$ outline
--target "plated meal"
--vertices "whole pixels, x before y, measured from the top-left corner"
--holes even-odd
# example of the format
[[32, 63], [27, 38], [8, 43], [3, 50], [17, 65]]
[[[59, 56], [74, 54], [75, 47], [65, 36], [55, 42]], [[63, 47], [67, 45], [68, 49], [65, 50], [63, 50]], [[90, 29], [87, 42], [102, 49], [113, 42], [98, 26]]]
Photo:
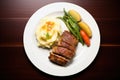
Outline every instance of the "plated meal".
[[100, 43], [100, 36], [99, 29], [96, 22], [90, 13], [86, 11], [86, 10], [79, 6], [71, 3], [63, 2], [55, 2], [57, 3], [52, 3], [45, 6], [37, 10], [30, 18], [27, 23], [24, 31], [23, 40], [25, 51], [28, 58], [32, 63], [35, 67], [44, 72], [51, 75], [58, 76], [69, 76], [77, 73], [80, 72], [89, 66], [94, 60], [98, 52]]
[[[56, 64], [64, 66], [65, 65], [74, 57], [76, 50], [76, 48], [79, 41], [84, 47], [84, 44], [86, 44], [89, 48], [90, 44], [90, 39], [92, 36], [92, 32], [90, 28], [82, 19], [81, 15], [76, 11], [71, 9], [70, 9], [67, 13], [65, 9], [63, 10], [64, 14], [62, 17], [49, 17], [41, 19], [39, 25], [37, 27], [35, 34], [38, 44], [38, 47], [46, 49], [44, 48], [47, 48], [52, 49], [50, 53], [49, 59], [51, 60], [49, 61], [56, 63]], [[62, 20], [66, 25], [66, 26], [68, 29], [68, 31], [64, 30], [62, 34], [61, 30], [62, 32], [61, 28], [61, 25], [59, 23], [61, 22], [58, 22], [57, 18]]]

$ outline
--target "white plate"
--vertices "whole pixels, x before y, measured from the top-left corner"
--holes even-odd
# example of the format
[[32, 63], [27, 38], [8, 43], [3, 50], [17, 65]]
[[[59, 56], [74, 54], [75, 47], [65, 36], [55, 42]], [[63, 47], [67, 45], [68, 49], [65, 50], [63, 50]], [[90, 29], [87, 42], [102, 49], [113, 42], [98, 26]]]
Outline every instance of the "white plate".
[[[52, 3], [45, 6], [36, 11], [30, 18], [27, 23], [24, 32], [24, 37], [23, 35], [24, 43], [24, 47], [27, 55], [29, 59], [33, 64], [35, 66], [40, 70], [48, 74], [56, 76], [69, 76], [77, 73], [80, 72], [89, 66], [95, 58], [98, 52], [100, 44], [100, 35], [98, 27], [96, 22], [92, 16], [84, 9], [81, 7], [71, 3], [63, 2], [58, 2], [56, 3]], [[91, 45], [90, 47], [82, 46], [79, 42], [77, 49], [76, 54], [73, 59], [71, 63], [67, 66], [63, 67], [58, 65], [56, 65], [50, 62], [48, 58], [49, 54], [49, 50], [44, 49], [37, 47], [37, 42], [35, 36], [35, 30], [41, 18], [45, 17], [46, 16], [52, 16], [54, 17], [59, 16], [63, 16], [63, 8], [65, 8], [67, 12], [69, 9], [73, 9], [80, 13], [80, 16], [81, 14], [83, 20], [89, 25], [92, 31], [93, 35], [91, 41]], [[64, 30], [65, 28], [65, 26], [63, 22], [61, 20], [61, 25]]]

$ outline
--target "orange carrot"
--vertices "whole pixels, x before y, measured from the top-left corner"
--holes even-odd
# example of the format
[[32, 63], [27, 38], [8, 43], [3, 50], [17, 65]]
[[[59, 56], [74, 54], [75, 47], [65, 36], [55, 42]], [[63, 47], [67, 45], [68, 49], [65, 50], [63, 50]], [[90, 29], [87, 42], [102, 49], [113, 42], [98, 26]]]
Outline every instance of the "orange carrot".
[[90, 45], [90, 40], [87, 34], [82, 30], [80, 30], [80, 34], [82, 37], [85, 43], [89, 48]]

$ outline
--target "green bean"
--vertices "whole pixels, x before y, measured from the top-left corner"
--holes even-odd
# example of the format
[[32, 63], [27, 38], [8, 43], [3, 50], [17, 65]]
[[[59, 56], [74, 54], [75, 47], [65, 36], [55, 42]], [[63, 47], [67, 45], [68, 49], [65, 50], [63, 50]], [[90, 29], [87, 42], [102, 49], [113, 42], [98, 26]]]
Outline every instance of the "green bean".
[[68, 19], [69, 22], [74, 31], [75, 33], [76, 31], [76, 34], [80, 42], [84, 45], [84, 43], [79, 31], [79, 27], [78, 29], [79, 26], [75, 25], [77, 24], [71, 21], [73, 20]]
[[63, 21], [71, 33], [82, 43], [83, 46], [84, 44], [83, 40], [80, 34], [80, 29], [79, 25], [78, 25], [76, 20], [74, 18], [73, 19], [71, 15], [67, 13], [65, 9], [63, 10], [64, 12], [64, 16], [62, 17], [57, 17]]
[[75, 32], [75, 30], [74, 32], [72, 28], [66, 19], [66, 22], [65, 19], [61, 17], [57, 17], [62, 20], [70, 31], [76, 38], [77, 36], [77, 39], [79, 39]]

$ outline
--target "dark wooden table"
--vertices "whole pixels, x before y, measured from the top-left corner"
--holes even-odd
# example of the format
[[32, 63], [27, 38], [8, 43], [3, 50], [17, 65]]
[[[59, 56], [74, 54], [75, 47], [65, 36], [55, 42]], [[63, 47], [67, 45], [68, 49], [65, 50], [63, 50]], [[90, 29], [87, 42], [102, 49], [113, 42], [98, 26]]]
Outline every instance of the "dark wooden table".
[[49, 3], [56, 2], [60, 1], [58, 0], [1, 0], [0, 3], [0, 80], [5, 80], [3, 79], [12, 80], [24, 80], [29, 79], [34, 80], [38, 79], [40, 80], [63, 79], [68, 80], [66, 79], [79, 80], [115, 80], [120, 79], [120, 30], [120, 4], [119, 0], [60, 0], [61, 1], [71, 2], [75, 4], [79, 5], [84, 8], [93, 15], [93, 16], [98, 24], [100, 30], [101, 36], [101, 42], [99, 51], [97, 57], [89, 67], [83, 71], [75, 75], [67, 77], [56, 77], [48, 75], [42, 72], [33, 66], [31, 62], [28, 59], [24, 50], [23, 43], [23, 32], [26, 24], [31, 15], [37, 10], [43, 6]]

